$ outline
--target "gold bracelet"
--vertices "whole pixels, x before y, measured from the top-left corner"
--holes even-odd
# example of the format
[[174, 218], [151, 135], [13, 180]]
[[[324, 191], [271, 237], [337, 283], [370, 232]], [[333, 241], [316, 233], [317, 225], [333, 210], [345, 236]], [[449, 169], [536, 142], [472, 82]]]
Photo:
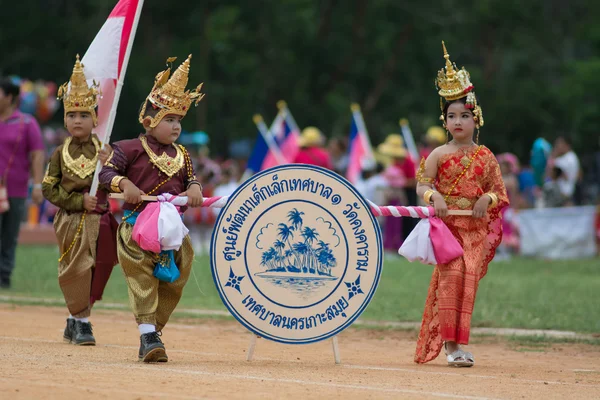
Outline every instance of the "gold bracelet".
[[492, 193], [493, 199], [492, 203], [492, 207], [496, 207], [497, 206], [499, 201], [498, 196], [494, 193]]
[[194, 179], [189, 182], [186, 188], [186, 190], [190, 188], [191, 186], [195, 184], [199, 186], [202, 193], [203, 188], [200, 182]]
[[116, 193], [122, 193], [122, 191], [120, 188], [120, 184], [122, 180], [126, 179], [126, 177], [122, 176], [115, 176], [111, 181], [111, 190]]
[[425, 193], [424, 192], [423, 199], [426, 204], [430, 204], [431, 202], [431, 198], [434, 194], [436, 192], [432, 189], [428, 189]]
[[498, 198], [496, 194], [491, 192], [486, 193], [484, 194], [487, 195], [490, 197], [491, 201], [490, 206], [489, 204], [488, 208], [492, 208], [497, 206], [498, 202]]

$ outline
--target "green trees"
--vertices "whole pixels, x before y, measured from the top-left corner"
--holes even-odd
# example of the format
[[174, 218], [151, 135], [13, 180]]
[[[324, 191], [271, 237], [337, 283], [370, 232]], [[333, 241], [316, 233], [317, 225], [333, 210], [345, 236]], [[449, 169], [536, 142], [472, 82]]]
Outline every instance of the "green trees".
[[[269, 119], [275, 116], [277, 99], [285, 99], [300, 126], [317, 125], [329, 136], [348, 134], [351, 102], [360, 103], [374, 144], [398, 129], [397, 119], [407, 116], [417, 139], [428, 126], [439, 123], [439, 101], [432, 81], [443, 63], [440, 41], [445, 39], [452, 60], [470, 71], [483, 108], [486, 125], [481, 133], [481, 141], [496, 151], [512, 151], [526, 159], [532, 141], [540, 135], [551, 139], [560, 132], [573, 133], [576, 148], [588, 150], [590, 137], [597, 138], [600, 127], [600, 28], [594, 18], [600, 14], [600, 3], [589, 1], [534, 0], [530, 1], [505, 0], [400, 2], [393, 0], [320, 1], [298, 0], [231, 0], [226, 2], [182, 0], [172, 4], [154, 0], [146, 0], [135, 42], [116, 121], [114, 139], [132, 137], [140, 131], [135, 114], [168, 56], [184, 57], [193, 52], [190, 82], [205, 82], [206, 99], [183, 121], [187, 130], [204, 129], [210, 134], [212, 151], [224, 154], [232, 140], [256, 135], [251, 118], [257, 111]], [[68, 78], [75, 53], [84, 53], [115, 4], [111, 1], [36, 0], [37, 4], [0, 0], [0, 8], [16, 18], [5, 18], [0, 29], [0, 74], [16, 74], [33, 79], [41, 78], [63, 83]], [[56, 113], [55, 121], [61, 125], [62, 113]]]

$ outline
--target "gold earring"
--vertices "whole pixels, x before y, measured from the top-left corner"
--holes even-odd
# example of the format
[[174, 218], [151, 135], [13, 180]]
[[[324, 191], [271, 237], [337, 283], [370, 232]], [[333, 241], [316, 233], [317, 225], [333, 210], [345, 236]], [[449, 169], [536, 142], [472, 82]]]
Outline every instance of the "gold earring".
[[480, 131], [478, 127], [477, 131], [476, 140], [476, 144], [479, 145], [479, 135]]

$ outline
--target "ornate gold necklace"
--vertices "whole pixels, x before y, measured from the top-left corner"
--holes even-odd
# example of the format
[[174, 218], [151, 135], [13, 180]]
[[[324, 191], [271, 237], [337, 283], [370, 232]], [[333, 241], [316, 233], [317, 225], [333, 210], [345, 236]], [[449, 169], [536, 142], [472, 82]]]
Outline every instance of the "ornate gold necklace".
[[468, 165], [470, 160], [468, 156], [467, 155], [468, 149], [460, 149], [463, 150], [463, 154], [464, 154], [460, 161], [463, 166], [467, 166]]
[[177, 153], [175, 157], [170, 157], [165, 151], [159, 156], [156, 155], [148, 145], [147, 140], [145, 136], [140, 136], [140, 140], [142, 145], [144, 149], [148, 155], [151, 162], [161, 171], [171, 178], [176, 173], [184, 166], [184, 156], [182, 151], [177, 145], [173, 144], [172, 145], [175, 149]]
[[65, 141], [62, 151], [62, 156], [65, 166], [70, 173], [77, 176], [82, 179], [84, 179], [95, 171], [96, 167], [98, 152], [100, 148], [100, 144], [93, 135], [91, 138], [96, 150], [94, 157], [90, 159], [81, 154], [77, 159], [73, 159], [68, 150], [70, 144], [73, 138], [69, 136]]
[[463, 151], [463, 156], [460, 161], [461, 164], [466, 167], [469, 163], [470, 165], [470, 158], [467, 156], [468, 150], [471, 146], [472, 148], [473, 143], [471, 144], [467, 147], [463, 148], [459, 146], [456, 142], [452, 142], [458, 147], [459, 150]]

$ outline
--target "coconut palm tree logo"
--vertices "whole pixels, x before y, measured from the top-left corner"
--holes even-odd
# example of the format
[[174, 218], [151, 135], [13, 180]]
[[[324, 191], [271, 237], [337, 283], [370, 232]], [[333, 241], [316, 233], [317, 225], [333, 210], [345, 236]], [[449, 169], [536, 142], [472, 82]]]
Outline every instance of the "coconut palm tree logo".
[[312, 280], [334, 280], [338, 278], [332, 274], [337, 265], [337, 261], [330, 244], [320, 239], [320, 234], [317, 229], [304, 224], [304, 217], [305, 213], [293, 207], [287, 214], [287, 223], [278, 223], [277, 228], [277, 238], [270, 246], [262, 252], [260, 265], [264, 270], [254, 275], [269, 278], [290, 278]]

